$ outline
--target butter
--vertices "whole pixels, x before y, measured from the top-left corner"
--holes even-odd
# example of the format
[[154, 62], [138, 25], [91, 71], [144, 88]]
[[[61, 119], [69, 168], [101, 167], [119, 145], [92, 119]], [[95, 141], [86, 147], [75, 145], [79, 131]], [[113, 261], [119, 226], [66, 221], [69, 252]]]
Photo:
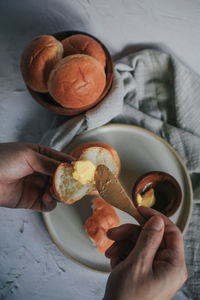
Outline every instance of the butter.
[[91, 161], [87, 160], [79, 160], [81, 161], [76, 161], [74, 164], [74, 171], [72, 174], [73, 178], [78, 181], [82, 184], [87, 184], [85, 183], [90, 182], [94, 183], [94, 176], [96, 167], [95, 166]]
[[136, 200], [138, 204], [138, 206], [142, 206], [151, 207], [155, 204], [156, 201], [154, 193], [154, 189], [152, 188], [145, 193], [143, 195], [139, 194], [136, 195]]

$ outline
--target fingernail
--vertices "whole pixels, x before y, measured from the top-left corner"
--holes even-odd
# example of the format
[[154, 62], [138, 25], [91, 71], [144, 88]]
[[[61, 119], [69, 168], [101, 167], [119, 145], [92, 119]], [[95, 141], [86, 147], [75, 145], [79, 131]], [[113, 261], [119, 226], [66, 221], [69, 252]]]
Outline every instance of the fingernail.
[[43, 196], [43, 208], [42, 206], [43, 211], [47, 211], [51, 210], [51, 207], [54, 206], [54, 202], [57, 202], [47, 193], [46, 192]]
[[163, 229], [164, 224], [163, 219], [159, 217], [155, 216], [157, 217], [152, 217], [150, 220], [151, 223], [148, 225], [150, 225], [149, 227], [153, 230], [157, 231], [161, 231], [162, 227]]
[[115, 258], [121, 256], [119, 245], [119, 243], [117, 242], [113, 242], [113, 243], [105, 252], [105, 256], [108, 258]]
[[109, 257], [109, 259], [112, 255], [112, 251], [116, 249], [116, 245], [114, 242], [105, 252], [105, 256]]
[[108, 231], [106, 233], [106, 234], [108, 238], [112, 236], [113, 228], [112, 228], [108, 229]]
[[45, 194], [44, 192], [43, 199], [46, 203], [50, 203], [54, 201], [53, 200], [51, 196], [46, 192]]
[[50, 194], [57, 202], [61, 202], [60, 201], [57, 197], [54, 191], [54, 190], [52, 185], [49, 189]]
[[51, 194], [55, 194], [54, 191], [53, 186], [50, 186], [49, 190]]
[[42, 206], [42, 210], [46, 212], [50, 211], [55, 208], [57, 204], [55, 200], [47, 193], [46, 192], [43, 196]]

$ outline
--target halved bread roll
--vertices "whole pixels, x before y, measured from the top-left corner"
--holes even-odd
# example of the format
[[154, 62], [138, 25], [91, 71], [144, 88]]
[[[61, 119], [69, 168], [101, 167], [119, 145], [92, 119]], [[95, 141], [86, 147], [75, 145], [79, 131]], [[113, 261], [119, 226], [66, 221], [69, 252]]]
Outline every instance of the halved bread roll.
[[54, 191], [58, 199], [63, 202], [67, 204], [71, 204], [75, 202], [80, 199], [91, 191], [95, 190], [95, 187], [93, 183], [89, 182], [85, 184], [83, 184], [73, 178], [73, 174], [74, 170], [73, 163], [72, 164], [66, 163], [61, 163], [57, 168], [55, 174], [54, 173], [53, 185]]
[[100, 253], [104, 253], [112, 244], [114, 242], [109, 239], [108, 239], [106, 234], [108, 230], [108, 229], [119, 226], [120, 225], [120, 221], [118, 216], [114, 208], [109, 204], [101, 198], [95, 198], [91, 201], [93, 202], [92, 207], [93, 211], [93, 215], [86, 220], [85, 227], [86, 231], [89, 237], [96, 245]]
[[96, 166], [102, 164], [108, 165], [107, 164], [107, 163], [113, 161], [112, 165], [114, 166], [110, 168], [110, 169], [115, 176], [118, 177], [120, 172], [120, 159], [118, 154], [116, 150], [110, 145], [100, 142], [95, 141], [91, 142], [87, 142], [82, 144], [77, 147], [70, 153], [71, 155], [72, 156], [78, 160], [80, 160], [87, 159], [92, 161]]
[[[76, 162], [77, 161], [70, 163], [61, 163], [56, 170], [53, 180], [53, 187], [56, 195], [59, 200], [67, 204], [70, 204], [74, 202], [79, 200], [87, 194], [97, 191], [94, 182], [89, 180], [84, 183], [82, 183], [73, 175], [75, 171]], [[78, 161], [83, 162], [91, 162], [95, 169], [98, 165], [102, 164], [107, 166], [113, 174], [117, 177], [120, 171], [120, 162], [119, 157], [115, 149], [109, 145], [98, 142], [89, 142], [81, 145], [72, 151], [71, 155], [75, 157]], [[87, 172], [87, 164], [84, 168], [84, 172]], [[91, 166], [88, 166], [88, 172], [90, 171], [89, 168]], [[81, 175], [85, 177], [84, 176], [85, 173]]]

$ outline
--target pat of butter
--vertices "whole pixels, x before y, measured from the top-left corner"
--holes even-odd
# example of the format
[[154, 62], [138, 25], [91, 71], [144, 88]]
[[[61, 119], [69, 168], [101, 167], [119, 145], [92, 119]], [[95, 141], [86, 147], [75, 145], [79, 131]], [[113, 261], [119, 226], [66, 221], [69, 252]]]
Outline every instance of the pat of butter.
[[95, 166], [91, 161], [87, 160], [79, 160], [81, 161], [76, 161], [74, 164], [74, 171], [72, 174], [73, 178], [83, 184], [87, 184], [85, 183], [90, 182], [94, 183], [94, 176], [96, 167]]
[[136, 201], [137, 199], [138, 206], [142, 206], [151, 207], [155, 204], [156, 201], [154, 193], [154, 189], [152, 188], [145, 193], [143, 195], [139, 194], [136, 195]]

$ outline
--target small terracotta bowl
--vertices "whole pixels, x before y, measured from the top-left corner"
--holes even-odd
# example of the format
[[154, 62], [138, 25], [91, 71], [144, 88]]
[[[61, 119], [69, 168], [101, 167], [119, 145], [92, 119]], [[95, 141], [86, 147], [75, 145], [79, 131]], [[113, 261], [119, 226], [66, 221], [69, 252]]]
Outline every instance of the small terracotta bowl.
[[144, 174], [137, 179], [134, 185], [132, 192], [133, 201], [135, 206], [138, 207], [138, 202], [137, 204], [136, 196], [138, 193], [142, 195], [143, 194], [153, 187], [156, 201], [152, 208], [156, 210], [169, 217], [173, 215], [177, 210], [180, 205], [182, 197], [182, 194], [180, 186], [174, 177], [167, 173], [159, 171], [155, 171]]
[[96, 38], [84, 32], [76, 31], [67, 31], [63, 32], [60, 32], [52, 35], [60, 41], [72, 35], [77, 34], [84, 34], [91, 37], [99, 42], [105, 52], [106, 56], [106, 65], [105, 69], [106, 75], [106, 84], [104, 90], [100, 96], [95, 102], [80, 109], [68, 109], [63, 107], [52, 98], [49, 93], [42, 93], [36, 92], [31, 89], [27, 86], [28, 89], [33, 98], [38, 102], [44, 107], [49, 110], [57, 114], [64, 115], [68, 116], [77, 115], [93, 107], [98, 103], [103, 100], [103, 99], [108, 93], [111, 87], [113, 79], [113, 64], [111, 56], [106, 47]]

